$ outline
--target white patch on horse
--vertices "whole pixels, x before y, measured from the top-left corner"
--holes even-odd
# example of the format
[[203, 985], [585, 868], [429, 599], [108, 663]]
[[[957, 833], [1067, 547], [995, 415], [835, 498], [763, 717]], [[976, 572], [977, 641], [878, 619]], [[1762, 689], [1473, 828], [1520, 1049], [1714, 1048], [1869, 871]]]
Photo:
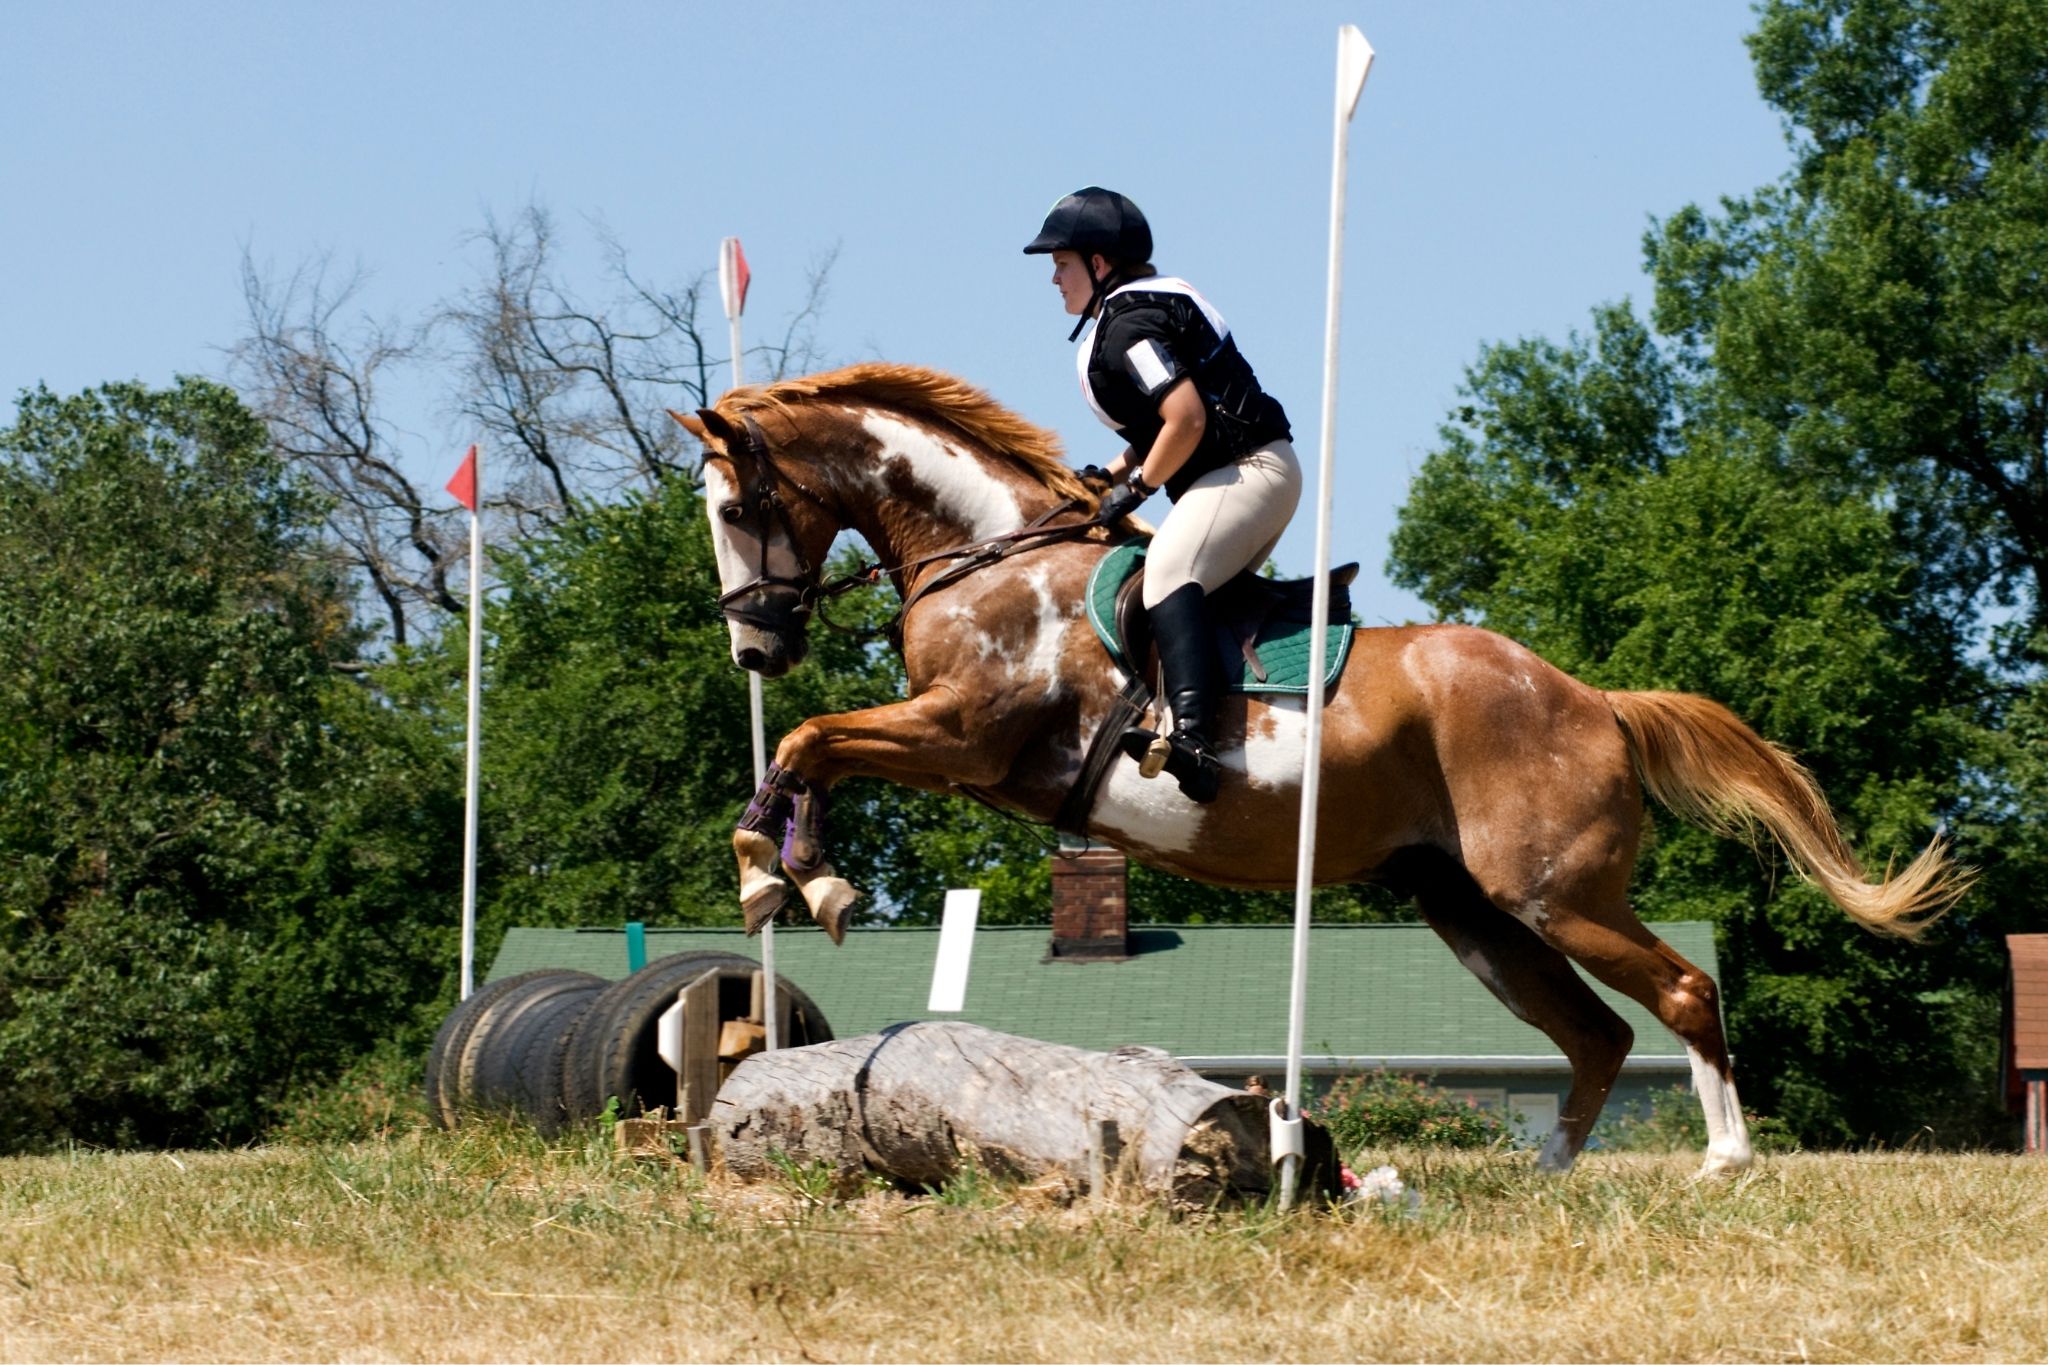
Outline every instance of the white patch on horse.
[[1456, 951], [1455, 955], [1463, 966], [1486, 985], [1493, 994], [1517, 1017], [1526, 1022], [1534, 1022], [1523, 1005], [1511, 995], [1485, 955], [1477, 951]]
[[1050, 568], [1037, 568], [1027, 573], [1026, 580], [1037, 600], [1038, 610], [1034, 636], [1028, 648], [1020, 652], [1011, 670], [1012, 681], [1042, 681], [1043, 695], [1048, 701], [1056, 697], [1064, 690], [1059, 668], [1066, 630], [1077, 610], [1076, 604], [1061, 602], [1051, 586]]
[[1540, 932], [1550, 916], [1547, 900], [1544, 894], [1554, 881], [1556, 871], [1553, 859], [1547, 855], [1542, 860], [1541, 870], [1534, 883], [1511, 909], [1511, 915], [1531, 929]]
[[961, 636], [975, 651], [978, 658], [985, 662], [1002, 654], [1001, 646], [994, 636], [981, 628], [972, 601], [954, 601], [944, 607], [944, 618], [960, 629]]
[[958, 526], [963, 535], [977, 540], [1018, 529], [1025, 522], [1013, 491], [996, 478], [971, 455], [943, 441], [924, 428], [879, 412], [869, 412], [862, 417], [862, 425], [881, 445], [883, 463], [900, 461], [908, 466], [913, 478], [930, 493], [930, 506]]
[[1249, 786], [1255, 792], [1297, 792], [1300, 787], [1306, 750], [1306, 699], [1287, 696], [1273, 696], [1261, 699], [1267, 704], [1263, 715], [1251, 723], [1240, 747], [1226, 747], [1228, 739], [1219, 742], [1218, 755], [1221, 765], [1244, 772]]
[[1687, 1048], [1695, 1087], [1707, 1125], [1709, 1138], [1701, 1175], [1725, 1174], [1746, 1169], [1754, 1158], [1734, 1085], [1689, 1044]]
[[1166, 774], [1152, 780], [1141, 778], [1136, 764], [1121, 759], [1113, 763], [1102, 784], [1090, 816], [1090, 829], [1095, 836], [1131, 849], [1161, 853], [1189, 853], [1196, 848], [1205, 810], [1181, 794], [1175, 781]]

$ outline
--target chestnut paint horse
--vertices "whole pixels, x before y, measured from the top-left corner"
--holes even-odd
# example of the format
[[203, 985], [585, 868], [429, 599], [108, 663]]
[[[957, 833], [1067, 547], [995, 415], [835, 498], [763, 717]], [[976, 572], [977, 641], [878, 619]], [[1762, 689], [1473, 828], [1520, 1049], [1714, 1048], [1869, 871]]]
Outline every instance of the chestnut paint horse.
[[[1562, 1171], [1579, 1153], [1633, 1043], [1631, 1028], [1572, 970], [1571, 962], [1648, 1010], [1686, 1045], [1710, 1136], [1703, 1174], [1743, 1169], [1752, 1154], [1730, 1070], [1715, 982], [1643, 927], [1626, 898], [1649, 794], [1681, 816], [1730, 835], [1760, 824], [1845, 913], [1870, 929], [1910, 938], [1961, 894], [1967, 881], [1936, 841], [1889, 881], [1866, 878], [1809, 775], [1717, 702], [1677, 692], [1603, 692], [1574, 680], [1513, 641], [1471, 626], [1362, 629], [1326, 701], [1317, 883], [1379, 881], [1413, 896], [1430, 927], [1513, 1013], [1543, 1031], [1569, 1059], [1573, 1082], [1538, 1164]], [[1123, 682], [1088, 622], [1082, 601], [1090, 570], [1127, 528], [1032, 539], [926, 592], [960, 561], [925, 557], [998, 538], [1040, 521], [1086, 527], [1096, 499], [1065, 466], [1055, 439], [955, 378], [908, 366], [864, 364], [770, 386], [737, 388], [683, 423], [705, 446], [704, 479], [735, 663], [772, 678], [800, 661], [822, 567], [836, 532], [848, 528], [866, 540], [910, 605], [899, 624], [909, 695], [899, 703], [807, 720], [779, 742], [773, 775], [735, 838], [749, 927], [758, 929], [784, 901], [776, 839], [795, 830], [781, 858], [818, 920], [838, 937], [855, 893], [807, 840], [816, 804], [843, 778], [869, 775], [931, 791], [963, 790], [1036, 821], [1050, 821], [1069, 792]], [[1089, 832], [1150, 866], [1223, 887], [1292, 887], [1306, 716], [1301, 698], [1225, 695], [1216, 722], [1223, 785], [1214, 805], [1189, 803], [1170, 778], [1148, 780], [1124, 757], [1111, 766], [1089, 810]]]

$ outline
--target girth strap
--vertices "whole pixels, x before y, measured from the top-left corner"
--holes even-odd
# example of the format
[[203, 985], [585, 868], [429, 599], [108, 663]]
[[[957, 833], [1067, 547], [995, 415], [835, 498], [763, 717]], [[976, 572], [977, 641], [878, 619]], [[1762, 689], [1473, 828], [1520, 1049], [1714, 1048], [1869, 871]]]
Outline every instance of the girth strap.
[[1120, 754], [1119, 742], [1124, 733], [1142, 716], [1152, 700], [1151, 688], [1134, 672], [1113, 701], [1109, 712], [1091, 740], [1079, 775], [1052, 821], [1056, 830], [1080, 838], [1087, 838], [1090, 813], [1098, 790], [1110, 766]]

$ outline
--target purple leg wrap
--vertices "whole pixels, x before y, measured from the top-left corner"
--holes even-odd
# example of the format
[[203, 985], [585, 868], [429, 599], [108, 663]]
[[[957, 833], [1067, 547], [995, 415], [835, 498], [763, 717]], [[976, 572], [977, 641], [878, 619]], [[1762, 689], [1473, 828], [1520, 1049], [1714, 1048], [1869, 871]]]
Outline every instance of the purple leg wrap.
[[762, 832], [773, 839], [783, 836], [792, 814], [791, 792], [804, 792], [805, 786], [802, 779], [771, 762], [764, 778], [738, 825], [738, 829]]
[[805, 786], [794, 797], [792, 817], [787, 824], [781, 848], [781, 860], [787, 869], [800, 873], [812, 871], [825, 861], [823, 840], [826, 797], [824, 792]]

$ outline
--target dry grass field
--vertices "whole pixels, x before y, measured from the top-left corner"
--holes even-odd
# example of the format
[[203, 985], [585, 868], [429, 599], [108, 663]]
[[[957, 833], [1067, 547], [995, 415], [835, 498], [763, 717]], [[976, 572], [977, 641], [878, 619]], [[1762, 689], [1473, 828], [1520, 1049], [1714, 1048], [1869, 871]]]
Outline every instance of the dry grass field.
[[841, 1203], [793, 1174], [778, 1188], [706, 1183], [682, 1168], [616, 1160], [598, 1135], [550, 1146], [506, 1128], [357, 1145], [169, 1155], [81, 1154], [0, 1162], [0, 1358], [7, 1360], [1299, 1360], [2016, 1361], [2048, 1358], [2048, 1163], [2001, 1156], [1779, 1156], [1730, 1186], [1690, 1185], [1690, 1157], [1591, 1156], [1566, 1180], [1540, 1178], [1512, 1154], [1384, 1153], [1422, 1193], [1419, 1209], [1282, 1215], [1256, 1210], [1174, 1220], [1139, 1206], [1061, 1207], [1046, 1197], [967, 1182], [923, 1199], [879, 1192]]

